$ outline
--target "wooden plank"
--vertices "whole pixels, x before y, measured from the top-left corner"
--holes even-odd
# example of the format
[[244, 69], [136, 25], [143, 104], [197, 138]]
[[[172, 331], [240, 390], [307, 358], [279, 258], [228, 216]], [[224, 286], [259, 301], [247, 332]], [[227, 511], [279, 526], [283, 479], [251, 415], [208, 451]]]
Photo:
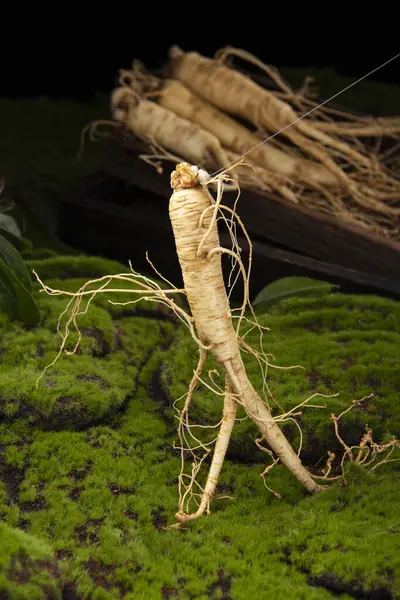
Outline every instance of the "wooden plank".
[[[305, 207], [282, 200], [272, 194], [242, 190], [238, 206], [238, 211], [252, 239], [273, 242], [286, 248], [330, 263], [376, 275], [381, 277], [398, 278], [400, 271], [400, 243], [380, 236], [362, 231], [354, 226], [336, 218], [317, 213]], [[171, 191], [169, 184], [169, 172], [167, 164], [163, 174], [159, 175], [154, 168], [138, 158], [138, 151], [133, 149], [132, 142], [124, 135], [124, 144], [117, 138], [111, 138], [108, 143], [108, 159], [105, 166], [109, 173], [132, 183], [145, 190], [150, 190], [161, 197], [169, 198]], [[225, 192], [224, 202], [232, 208], [236, 198], [236, 194]]]
[[[83, 185], [60, 203], [59, 236], [62, 240], [88, 252], [116, 259], [127, 265], [129, 258], [137, 270], [152, 274], [145, 255], [147, 250], [151, 259], [164, 276], [181, 286], [182, 280], [165, 198], [142, 190], [138, 187], [127, 188], [121, 180], [99, 175]], [[253, 263], [250, 288], [253, 299], [266, 284], [282, 277], [291, 275], [306, 276], [325, 280], [340, 285], [342, 291], [350, 293], [373, 293], [400, 299], [400, 283], [386, 278], [373, 276], [364, 272], [332, 264], [272, 246], [266, 240], [253, 242]], [[110, 201], [117, 197], [121, 189], [126, 190], [127, 198], [124, 206]], [[232, 295], [234, 302], [240, 302], [243, 297], [240, 282]], [[244, 261], [248, 261], [248, 249], [245, 240], [239, 239]], [[225, 280], [229, 278], [230, 260], [223, 260]], [[230, 248], [229, 235], [221, 232], [221, 243]]]
[[304, 256], [261, 243], [255, 242], [253, 246], [254, 258], [252, 271], [254, 276], [251, 285], [255, 288], [252, 297], [266, 284], [261, 281], [264, 268], [257, 268], [265, 264], [271, 269], [275, 267], [279, 271], [276, 275], [270, 272], [267, 277], [272, 281], [284, 276], [305, 276], [330, 282], [338, 285], [343, 293], [360, 294], [373, 294], [382, 295], [395, 299], [400, 299], [400, 281], [382, 277], [372, 276], [364, 272], [339, 266]]

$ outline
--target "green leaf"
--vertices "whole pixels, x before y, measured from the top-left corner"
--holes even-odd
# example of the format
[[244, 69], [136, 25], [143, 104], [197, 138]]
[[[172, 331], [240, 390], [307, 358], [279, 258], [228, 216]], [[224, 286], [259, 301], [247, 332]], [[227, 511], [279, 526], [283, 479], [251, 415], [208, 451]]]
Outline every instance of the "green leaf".
[[31, 241], [21, 236], [17, 236], [7, 230], [2, 228], [0, 223], [0, 235], [7, 239], [19, 252], [24, 251], [28, 252], [32, 250], [33, 246]]
[[15, 296], [6, 284], [0, 275], [0, 310], [4, 310], [14, 319], [19, 317], [18, 312], [18, 308]]
[[21, 232], [19, 227], [15, 219], [11, 216], [6, 214], [0, 213], [0, 229], [2, 229], [8, 231], [16, 237], [21, 237]]
[[18, 251], [14, 247], [3, 235], [0, 235], [0, 258], [11, 271], [16, 274], [17, 279], [21, 281], [25, 288], [30, 291], [32, 287], [30, 274], [26, 265]]
[[40, 320], [40, 313], [35, 301], [30, 293], [16, 275], [0, 257], [0, 275], [2, 279], [2, 284], [1, 289], [5, 297], [5, 306], [14, 317], [19, 319], [27, 325], [36, 325]]
[[333, 289], [338, 287], [337, 285], [324, 281], [315, 280], [310, 278], [302, 277], [288, 277], [275, 281], [268, 285], [257, 295], [252, 304], [256, 308], [258, 312], [262, 312], [272, 305], [290, 297], [310, 296], [330, 293]]

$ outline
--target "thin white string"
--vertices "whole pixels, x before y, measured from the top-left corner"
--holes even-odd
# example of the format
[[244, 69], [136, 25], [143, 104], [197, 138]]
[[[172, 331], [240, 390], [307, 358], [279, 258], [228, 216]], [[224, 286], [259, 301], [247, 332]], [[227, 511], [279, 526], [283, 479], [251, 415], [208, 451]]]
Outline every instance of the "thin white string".
[[240, 156], [240, 158], [232, 161], [212, 174], [211, 177], [213, 177], [219, 173], [243, 158], [248, 154], [265, 143], [274, 138], [281, 133], [299, 121], [303, 119], [338, 96], [368, 77], [399, 57], [400, 53], [399, 53], [367, 73], [332, 96], [307, 112], [299, 117], [295, 120], [267, 138], [254, 146]]

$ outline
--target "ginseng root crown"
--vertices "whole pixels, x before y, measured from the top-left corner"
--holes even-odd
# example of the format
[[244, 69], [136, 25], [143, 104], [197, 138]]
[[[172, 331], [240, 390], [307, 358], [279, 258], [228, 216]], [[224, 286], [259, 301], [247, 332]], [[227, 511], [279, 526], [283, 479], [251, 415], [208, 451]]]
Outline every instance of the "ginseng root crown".
[[198, 169], [198, 167], [185, 162], [177, 164], [176, 168], [172, 173], [170, 178], [171, 186], [174, 190], [192, 188], [202, 184], [205, 184], [210, 178], [209, 174], [203, 169]]

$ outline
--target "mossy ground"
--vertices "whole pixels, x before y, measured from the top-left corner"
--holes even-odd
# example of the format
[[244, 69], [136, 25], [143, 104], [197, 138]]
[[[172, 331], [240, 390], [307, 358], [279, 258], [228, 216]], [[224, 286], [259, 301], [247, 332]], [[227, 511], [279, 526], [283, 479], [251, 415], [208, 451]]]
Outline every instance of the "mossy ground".
[[[35, 293], [44, 318], [38, 327], [28, 330], [1, 317], [0, 432], [0, 598], [24, 600], [205, 599], [241, 600], [250, 598], [303, 599], [353, 598], [384, 599], [400, 598], [399, 509], [400, 463], [390, 463], [370, 474], [356, 466], [346, 469], [348, 486], [335, 484], [317, 497], [309, 497], [281, 466], [273, 469], [267, 483], [283, 496], [279, 501], [268, 491], [259, 475], [265, 466], [265, 456], [254, 448], [255, 431], [248, 422], [238, 423], [218, 489], [219, 494], [232, 497], [213, 501], [212, 514], [179, 531], [164, 528], [175, 520], [179, 456], [173, 448], [176, 431], [172, 401], [186, 390], [196, 361], [196, 347], [186, 331], [164, 312], [144, 303], [130, 307], [112, 306], [100, 295], [80, 324], [85, 331], [79, 355], [63, 357], [46, 374], [36, 392], [35, 379], [57, 350], [56, 320], [67, 300]], [[348, 297], [337, 294], [320, 299], [287, 300], [260, 320], [272, 330], [265, 334], [265, 346], [279, 365], [303, 364], [305, 370], [269, 370], [269, 384], [276, 399], [286, 410], [316, 391], [340, 396], [328, 401], [328, 409], [305, 409], [300, 423], [304, 431], [304, 461], [311, 466], [326, 456], [326, 450], [336, 444], [328, 412], [340, 412], [353, 399], [374, 392], [375, 396], [343, 419], [344, 439], [358, 441], [366, 423], [373, 428], [378, 441], [399, 433], [400, 412], [398, 404], [400, 344], [399, 303], [370, 297]], [[124, 266], [88, 257], [56, 257], [31, 263], [48, 286], [74, 290], [87, 278], [128, 270]], [[217, 416], [218, 401], [200, 387], [193, 401], [193, 416], [208, 422]], [[251, 379], [258, 388], [261, 384], [257, 363], [246, 359]], [[297, 444], [295, 428], [286, 430]], [[247, 341], [257, 344], [256, 335], [248, 334]]]
[[[368, 399], [349, 413], [344, 420], [341, 429], [347, 442], [352, 445], [359, 442], [367, 424], [373, 429], [378, 441], [389, 438], [400, 431], [400, 413], [397, 409], [397, 394], [400, 387], [400, 374], [397, 366], [400, 360], [400, 304], [375, 297], [357, 297], [335, 294], [319, 299], [294, 299], [283, 302], [268, 314], [259, 318], [261, 324], [271, 329], [264, 334], [263, 344], [271, 363], [281, 367], [300, 365], [301, 369], [268, 369], [268, 385], [273, 397], [266, 395], [274, 415], [290, 410], [315, 393], [338, 397], [314, 399], [311, 404], [326, 404], [326, 410], [303, 407], [303, 414], [296, 419], [303, 432], [303, 457], [310, 466], [321, 459], [321, 444], [334, 451], [340, 450], [329, 416], [332, 411], [338, 415], [351, 404], [352, 399], [360, 399], [373, 393], [373, 397]], [[186, 390], [198, 357], [198, 352], [186, 330], [181, 329], [173, 342], [172, 360], [163, 366], [161, 377], [170, 398], [179, 398]], [[204, 386], [200, 384], [193, 409], [193, 419], [205, 426], [219, 421], [222, 405], [222, 397], [217, 398]], [[239, 460], [257, 460], [263, 455], [255, 452], [253, 439], [257, 431], [253, 422], [246, 421], [238, 424], [234, 433], [230, 453]], [[242, 356], [248, 373], [256, 388], [261, 390], [263, 386], [261, 371], [257, 361], [247, 353]], [[291, 423], [282, 426], [297, 448], [300, 441], [297, 426]], [[254, 349], [260, 350], [258, 330], [254, 329], [245, 338]], [[216, 363], [209, 358], [203, 373], [216, 367]], [[238, 417], [244, 416], [243, 410]]]

